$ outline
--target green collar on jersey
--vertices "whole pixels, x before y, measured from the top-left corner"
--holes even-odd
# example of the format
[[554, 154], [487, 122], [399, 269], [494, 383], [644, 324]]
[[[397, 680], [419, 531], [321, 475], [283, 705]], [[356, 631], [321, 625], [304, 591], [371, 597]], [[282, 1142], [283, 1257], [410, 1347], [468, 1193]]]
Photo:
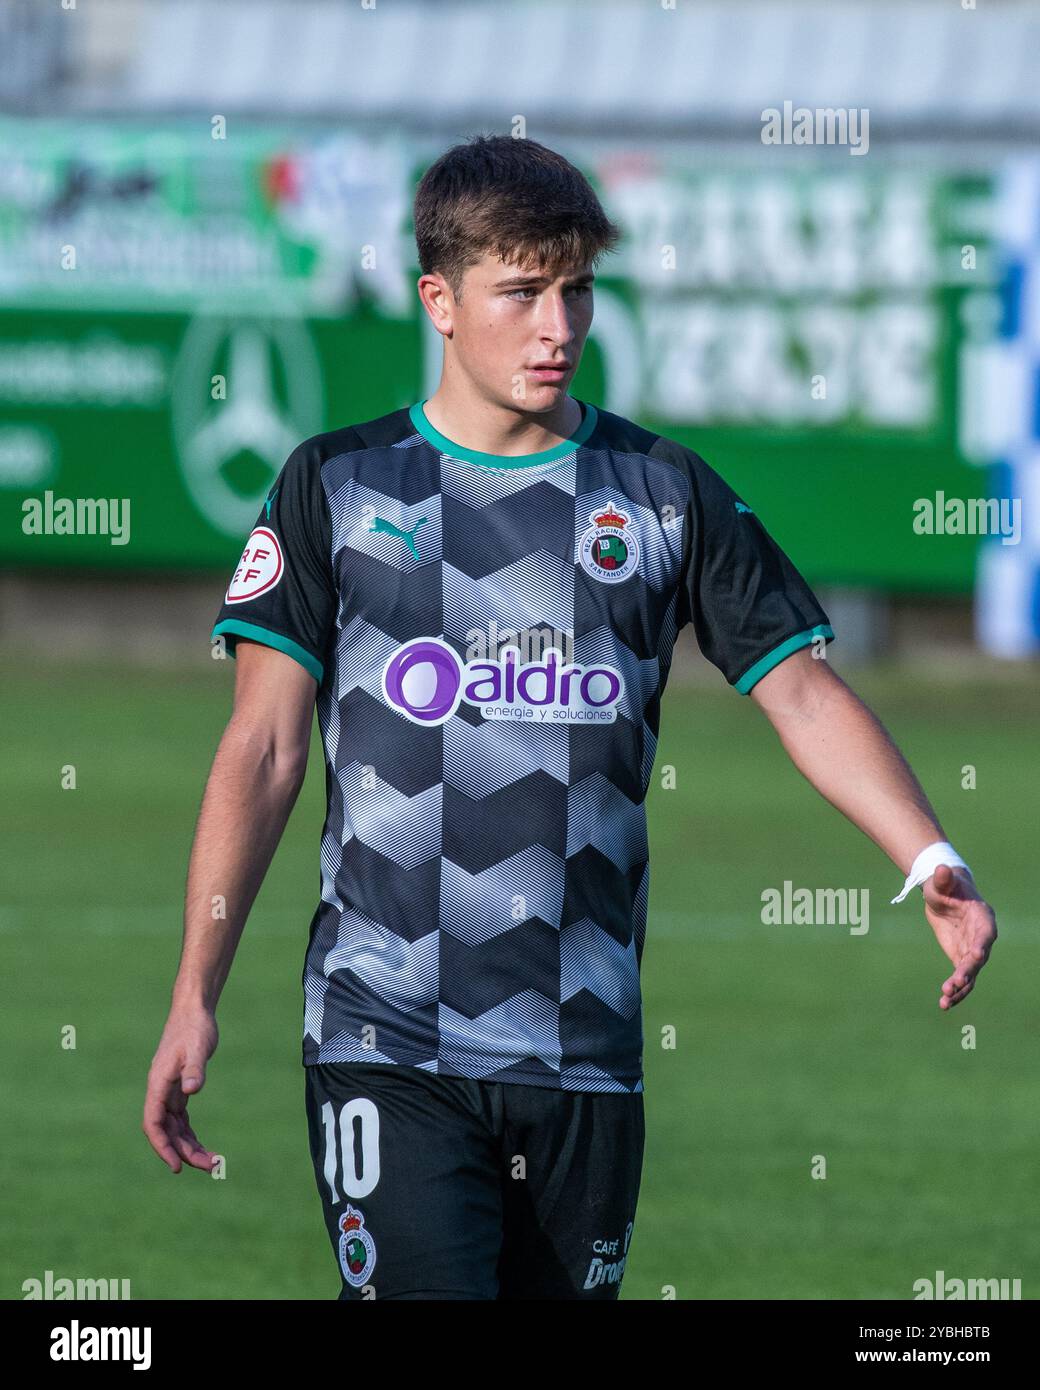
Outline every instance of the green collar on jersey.
[[461, 446], [437, 431], [428, 420], [423, 409], [426, 399], [412, 405], [409, 410], [410, 418], [417, 431], [442, 452], [453, 458], [496, 469], [529, 467], [548, 463], [568, 456], [590, 436], [596, 425], [597, 411], [591, 404], [579, 402], [583, 411], [583, 418], [573, 436], [554, 447], [537, 453], [510, 456], [478, 451]]

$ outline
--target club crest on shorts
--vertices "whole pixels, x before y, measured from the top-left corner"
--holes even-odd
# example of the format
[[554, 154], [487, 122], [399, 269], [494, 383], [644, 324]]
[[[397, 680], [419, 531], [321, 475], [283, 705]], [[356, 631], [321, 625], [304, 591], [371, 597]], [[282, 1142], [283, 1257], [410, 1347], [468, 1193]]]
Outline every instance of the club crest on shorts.
[[338, 1223], [341, 1234], [339, 1244], [339, 1260], [345, 1280], [353, 1287], [360, 1287], [368, 1281], [376, 1261], [376, 1248], [374, 1240], [365, 1227], [363, 1214], [348, 1203], [346, 1210], [340, 1217]]
[[609, 584], [619, 583], [634, 573], [638, 566], [639, 548], [635, 534], [628, 527], [632, 517], [618, 511], [611, 502], [604, 513], [590, 513], [591, 525], [582, 537], [579, 547], [579, 561], [585, 571], [598, 581]]

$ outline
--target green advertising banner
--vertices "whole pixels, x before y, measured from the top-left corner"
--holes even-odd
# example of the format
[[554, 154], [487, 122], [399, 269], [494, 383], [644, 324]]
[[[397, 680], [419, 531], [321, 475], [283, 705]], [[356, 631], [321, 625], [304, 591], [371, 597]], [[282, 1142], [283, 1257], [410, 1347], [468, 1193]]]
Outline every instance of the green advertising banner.
[[[410, 208], [416, 181], [440, 147], [338, 129], [224, 129], [218, 121], [153, 127], [7, 120], [0, 131], [0, 563], [21, 568], [70, 566], [227, 571], [284, 457], [308, 434], [375, 417], [433, 392], [442, 344], [419, 310]], [[592, 145], [564, 150], [589, 175], [626, 239], [598, 270], [595, 321], [573, 393], [693, 446], [744, 495], [812, 581], [962, 592], [972, 587], [976, 537], [914, 535], [913, 502], [920, 497], [978, 495], [982, 477], [958, 449], [959, 368], [967, 306], [992, 284], [985, 234], [991, 196], [988, 179], [954, 171], [852, 163], [715, 162], [690, 150], [666, 153]]]

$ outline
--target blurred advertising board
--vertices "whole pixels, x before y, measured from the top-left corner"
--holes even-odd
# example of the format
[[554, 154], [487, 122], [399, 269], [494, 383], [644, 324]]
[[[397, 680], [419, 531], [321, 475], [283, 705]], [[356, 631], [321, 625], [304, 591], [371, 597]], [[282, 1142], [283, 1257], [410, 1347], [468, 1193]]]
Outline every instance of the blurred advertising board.
[[[444, 146], [402, 134], [319, 127], [223, 126], [201, 118], [158, 125], [0, 119], [0, 563], [225, 570], [287, 453], [307, 435], [405, 406], [436, 388], [441, 343], [419, 310], [410, 207], [420, 173]], [[546, 140], [582, 166], [627, 237], [598, 270], [595, 321], [573, 393], [693, 446], [744, 494], [812, 581], [970, 592], [978, 537], [915, 535], [911, 522], [915, 498], [977, 495], [981, 476], [959, 445], [959, 359], [992, 294], [990, 176], [935, 163], [813, 158], [787, 148], [739, 160], [698, 149]], [[58, 499], [130, 499], [129, 541], [59, 529]], [[26, 533], [24, 501], [50, 495], [49, 524]]]

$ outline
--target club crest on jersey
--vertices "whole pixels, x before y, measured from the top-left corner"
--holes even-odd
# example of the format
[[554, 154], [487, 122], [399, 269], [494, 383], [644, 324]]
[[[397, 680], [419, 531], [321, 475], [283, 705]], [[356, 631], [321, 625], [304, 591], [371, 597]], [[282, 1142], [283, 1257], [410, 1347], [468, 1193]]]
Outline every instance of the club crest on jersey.
[[257, 598], [277, 585], [284, 573], [284, 561], [279, 542], [273, 531], [266, 527], [257, 526], [249, 537], [226, 594], [226, 601], [232, 604]]
[[589, 514], [591, 525], [581, 538], [578, 555], [579, 561], [585, 571], [598, 581], [609, 584], [616, 584], [628, 578], [638, 568], [639, 548], [635, 533], [628, 529], [631, 517], [617, 510], [611, 502], [605, 512]]
[[353, 1287], [360, 1287], [368, 1281], [376, 1261], [376, 1248], [374, 1240], [364, 1224], [364, 1215], [348, 1203], [346, 1210], [340, 1217], [338, 1223], [341, 1234], [339, 1242], [339, 1259], [344, 1278]]

